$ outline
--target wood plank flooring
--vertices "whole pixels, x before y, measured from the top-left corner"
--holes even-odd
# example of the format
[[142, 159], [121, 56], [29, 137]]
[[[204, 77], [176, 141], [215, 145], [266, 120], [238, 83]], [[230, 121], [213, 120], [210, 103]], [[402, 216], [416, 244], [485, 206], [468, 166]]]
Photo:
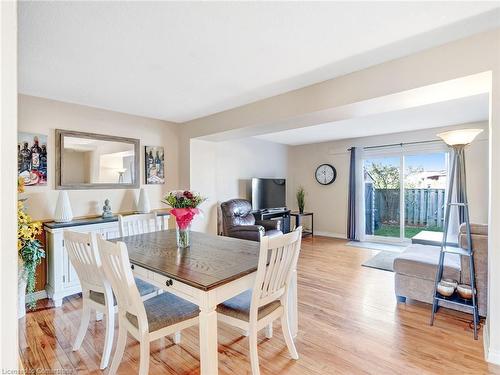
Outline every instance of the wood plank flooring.
[[[364, 267], [360, 265], [376, 253], [366, 249], [345, 246], [346, 241], [320, 237], [304, 239], [298, 267], [299, 331], [296, 343], [300, 358], [297, 362], [290, 359], [282, 336], [279, 322], [275, 322], [274, 337], [267, 340], [262, 333], [259, 337], [259, 355], [262, 374], [294, 374], [298, 375], [331, 374], [500, 374], [500, 368], [484, 362], [482, 331], [478, 341], [473, 341], [469, 315], [440, 309], [434, 327], [429, 327], [430, 305], [413, 302], [397, 306], [394, 296], [393, 273]], [[100, 374], [99, 365], [103, 345], [104, 323], [92, 321], [81, 349], [75, 353], [71, 349], [80, 319], [81, 298], [77, 295], [65, 299], [62, 307], [53, 309], [49, 300], [40, 301], [39, 310], [29, 313], [20, 322], [20, 353], [25, 369], [55, 369], [64, 374]], [[170, 337], [153, 342], [151, 349], [150, 374], [199, 374], [199, 358], [198, 331], [196, 327], [183, 331], [182, 344], [174, 345]], [[232, 328], [221, 323], [219, 327], [219, 375], [250, 374], [248, 339]], [[130, 337], [119, 374], [137, 374], [139, 365], [139, 346]]]

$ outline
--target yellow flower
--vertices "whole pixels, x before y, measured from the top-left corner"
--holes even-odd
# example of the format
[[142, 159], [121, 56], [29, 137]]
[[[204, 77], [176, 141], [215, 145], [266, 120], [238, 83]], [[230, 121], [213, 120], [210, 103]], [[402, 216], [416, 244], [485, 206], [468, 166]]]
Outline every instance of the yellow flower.
[[25, 186], [24, 181], [25, 180], [21, 177], [18, 177], [18, 193], [23, 193], [24, 191]]

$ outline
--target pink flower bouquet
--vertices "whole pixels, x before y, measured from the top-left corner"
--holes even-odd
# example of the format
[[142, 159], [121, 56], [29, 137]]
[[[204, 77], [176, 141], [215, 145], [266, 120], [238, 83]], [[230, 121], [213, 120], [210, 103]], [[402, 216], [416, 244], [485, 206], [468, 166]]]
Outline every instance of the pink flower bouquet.
[[207, 199], [198, 194], [190, 191], [185, 191], [179, 190], [170, 192], [165, 196], [162, 202], [172, 207], [170, 213], [176, 218], [177, 230], [177, 243], [178, 247], [183, 248], [189, 247], [190, 243], [190, 238], [189, 233], [190, 225], [195, 215], [200, 213], [200, 211], [197, 207]]

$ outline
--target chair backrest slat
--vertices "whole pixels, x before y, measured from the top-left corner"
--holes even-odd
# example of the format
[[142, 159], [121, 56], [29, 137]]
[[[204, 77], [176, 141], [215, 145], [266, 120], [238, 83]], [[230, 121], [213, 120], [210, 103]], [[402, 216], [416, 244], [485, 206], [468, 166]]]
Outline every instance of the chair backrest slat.
[[287, 290], [292, 274], [296, 267], [300, 250], [302, 234], [302, 227], [299, 227], [292, 232], [275, 238], [262, 237], [260, 244], [260, 249], [259, 262], [255, 284], [253, 291], [250, 317], [256, 319], [258, 308], [275, 300], [283, 297]]
[[159, 231], [160, 229], [158, 224], [157, 217], [155, 212], [147, 214], [139, 214], [123, 216], [118, 214], [119, 227], [120, 233], [120, 237], [128, 236]]
[[77, 274], [83, 290], [91, 290], [103, 293], [107, 282], [103, 272], [100, 259], [96, 245], [96, 235], [92, 233], [81, 233], [69, 231], [63, 232], [64, 244], [71, 263]]
[[113, 243], [98, 237], [97, 242], [99, 250], [104, 274], [111, 284], [112, 289], [116, 297], [118, 307], [118, 311], [122, 314], [128, 312], [137, 316], [139, 321], [147, 321], [144, 306], [137, 288], [131, 268], [126, 245], [122, 242]]

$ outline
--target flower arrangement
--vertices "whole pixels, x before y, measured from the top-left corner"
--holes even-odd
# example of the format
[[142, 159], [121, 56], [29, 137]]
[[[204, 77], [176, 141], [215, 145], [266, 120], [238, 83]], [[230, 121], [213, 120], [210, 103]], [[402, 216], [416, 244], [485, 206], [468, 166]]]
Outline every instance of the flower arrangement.
[[164, 198], [162, 202], [173, 208], [169, 212], [176, 218], [177, 230], [177, 243], [178, 247], [183, 248], [190, 246], [189, 231], [190, 225], [195, 215], [201, 212], [197, 207], [207, 199], [197, 193], [189, 191], [178, 190], [169, 192]]
[[[42, 227], [40, 222], [34, 222], [30, 216], [26, 212], [24, 205], [25, 199], [18, 199], [18, 206], [17, 210], [18, 220], [18, 250], [19, 256], [23, 263], [23, 277], [26, 277], [27, 286], [26, 291], [29, 295], [35, 291], [36, 273], [36, 267], [40, 264], [41, 259], [45, 257], [45, 253], [41, 244], [37, 237], [42, 231]], [[18, 192], [19, 194], [24, 192], [24, 180], [20, 177], [18, 180]], [[35, 299], [28, 302], [29, 309], [34, 308], [36, 304]]]

